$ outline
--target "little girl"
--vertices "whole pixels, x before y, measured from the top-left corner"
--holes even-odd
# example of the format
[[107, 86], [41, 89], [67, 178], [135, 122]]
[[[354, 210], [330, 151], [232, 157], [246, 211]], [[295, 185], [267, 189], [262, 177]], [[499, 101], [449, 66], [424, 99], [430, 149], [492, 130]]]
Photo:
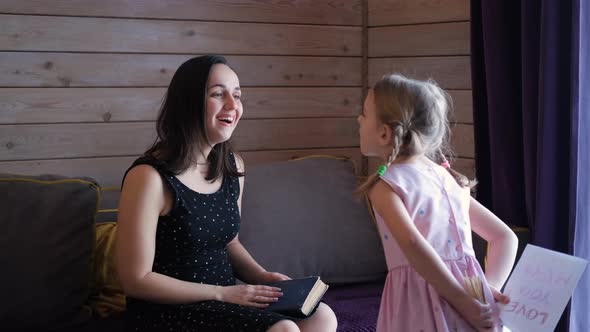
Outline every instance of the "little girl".
[[[509, 298], [498, 291], [506, 280], [514, 263], [518, 241], [515, 235], [501, 220], [470, 196], [470, 182], [462, 175], [451, 169], [445, 155], [449, 134], [448, 115], [450, 100], [447, 94], [434, 83], [414, 80], [398, 75], [389, 75], [382, 78], [367, 95], [362, 113], [359, 117], [361, 152], [367, 156], [377, 156], [387, 162], [358, 189], [368, 195], [374, 209], [389, 271], [384, 288], [376, 332], [421, 331], [495, 331], [501, 329], [496, 302], [509, 303]], [[489, 243], [486, 275], [475, 258], [471, 237], [472, 229]], [[482, 284], [479, 289], [485, 299], [477, 300], [466, 288], [474, 278]]]

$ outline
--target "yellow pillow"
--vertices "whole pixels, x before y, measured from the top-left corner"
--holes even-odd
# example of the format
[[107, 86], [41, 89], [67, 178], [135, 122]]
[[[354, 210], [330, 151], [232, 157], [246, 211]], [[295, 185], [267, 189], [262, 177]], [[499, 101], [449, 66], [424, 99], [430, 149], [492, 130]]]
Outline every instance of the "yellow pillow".
[[101, 317], [106, 317], [114, 314], [124, 312], [126, 305], [125, 296], [122, 289], [115, 266], [114, 256], [116, 228], [117, 224], [114, 222], [105, 222], [103, 223], [97, 223], [95, 227], [95, 246], [93, 264], [93, 272], [91, 288], [91, 293], [89, 299], [89, 305], [96, 314]]

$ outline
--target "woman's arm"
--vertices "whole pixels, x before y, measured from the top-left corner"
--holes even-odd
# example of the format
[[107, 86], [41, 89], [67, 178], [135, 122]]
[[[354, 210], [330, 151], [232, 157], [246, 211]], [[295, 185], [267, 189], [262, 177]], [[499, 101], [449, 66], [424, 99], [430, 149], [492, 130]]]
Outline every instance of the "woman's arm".
[[264, 282], [263, 276], [267, 271], [257, 263], [244, 247], [236, 236], [227, 246], [231, 264], [237, 278], [249, 284], [258, 284]]
[[499, 290], [504, 284], [510, 273], [514, 263], [516, 255], [518, 243], [518, 239], [512, 230], [501, 220], [490, 211], [473, 198], [471, 199], [469, 212], [472, 230], [488, 242], [489, 247], [486, 260], [486, 278], [489, 285]]
[[172, 206], [172, 198], [170, 192], [164, 188], [165, 184], [156, 170], [147, 165], [139, 165], [130, 170], [123, 185], [119, 206], [116, 241], [116, 263], [119, 276], [124, 292], [129, 296], [159, 303], [178, 304], [206, 300], [219, 300], [221, 295], [221, 287], [217, 286], [187, 282], [153, 272], [152, 267], [154, 261], [156, 228], [159, 215], [168, 213]]
[[376, 211], [383, 219], [410, 264], [416, 271], [420, 275], [435, 288], [438, 293], [450, 303], [476, 328], [490, 328], [493, 324], [489, 304], [481, 304], [470, 296], [451, 273], [437, 253], [418, 231], [411, 219], [401, 198], [383, 181], [378, 181], [369, 192], [369, 197]]
[[[278, 273], [266, 271], [263, 267], [258, 264], [255, 260], [248, 252], [241, 243], [237, 235], [227, 246], [228, 253], [230, 258], [230, 262], [237, 278], [249, 284], [254, 284], [284, 280], [290, 279], [288, 277]], [[242, 200], [244, 184], [244, 177], [240, 177], [239, 180], [240, 188], [240, 192], [238, 200], [238, 206], [241, 215]], [[237, 166], [238, 172], [244, 172], [244, 161], [236, 154], [234, 154]]]

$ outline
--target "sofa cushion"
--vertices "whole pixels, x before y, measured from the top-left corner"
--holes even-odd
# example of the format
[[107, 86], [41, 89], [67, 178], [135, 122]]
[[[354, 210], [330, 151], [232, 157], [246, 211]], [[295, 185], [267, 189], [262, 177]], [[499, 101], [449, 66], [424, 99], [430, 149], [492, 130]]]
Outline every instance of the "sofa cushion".
[[94, 234], [94, 217], [98, 202], [98, 187], [92, 179], [78, 179], [49, 176], [32, 177], [4, 175], [0, 177], [0, 191], [3, 195], [0, 201], [0, 210], [2, 214], [0, 221], [0, 263], [2, 270], [0, 277], [3, 299], [0, 303], [0, 317], [3, 327], [17, 327], [25, 329], [56, 329], [81, 323], [89, 319], [91, 312], [84, 304], [88, 297]]
[[121, 286], [116, 269], [115, 262], [115, 241], [117, 225], [116, 222], [104, 222], [96, 224], [96, 232], [95, 248], [93, 258], [93, 268], [91, 290], [89, 300], [89, 304], [95, 314], [100, 317], [108, 317], [114, 314], [122, 313], [125, 309], [126, 305], [126, 299]]
[[119, 187], [101, 187], [100, 190], [100, 201], [99, 208], [95, 216], [95, 223], [110, 222], [116, 222], [118, 214], [118, 204], [121, 192]]
[[375, 226], [365, 202], [354, 198], [353, 193], [358, 185], [352, 161], [332, 158], [306, 158], [300, 160], [277, 162], [246, 167], [245, 185], [242, 206], [242, 220], [240, 234], [241, 241], [254, 258], [267, 270], [281, 272], [293, 278], [314, 275], [320, 275], [324, 281], [333, 284], [342, 284], [382, 280], [387, 272], [382, 247]]

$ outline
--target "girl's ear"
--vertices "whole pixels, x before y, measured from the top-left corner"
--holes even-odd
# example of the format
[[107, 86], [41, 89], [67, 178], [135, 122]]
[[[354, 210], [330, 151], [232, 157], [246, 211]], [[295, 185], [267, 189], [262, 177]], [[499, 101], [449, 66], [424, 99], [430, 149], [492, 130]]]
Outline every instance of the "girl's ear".
[[390, 125], [385, 124], [381, 124], [379, 130], [379, 138], [378, 138], [380, 145], [387, 146], [391, 144], [392, 144], [392, 139], [393, 131]]

